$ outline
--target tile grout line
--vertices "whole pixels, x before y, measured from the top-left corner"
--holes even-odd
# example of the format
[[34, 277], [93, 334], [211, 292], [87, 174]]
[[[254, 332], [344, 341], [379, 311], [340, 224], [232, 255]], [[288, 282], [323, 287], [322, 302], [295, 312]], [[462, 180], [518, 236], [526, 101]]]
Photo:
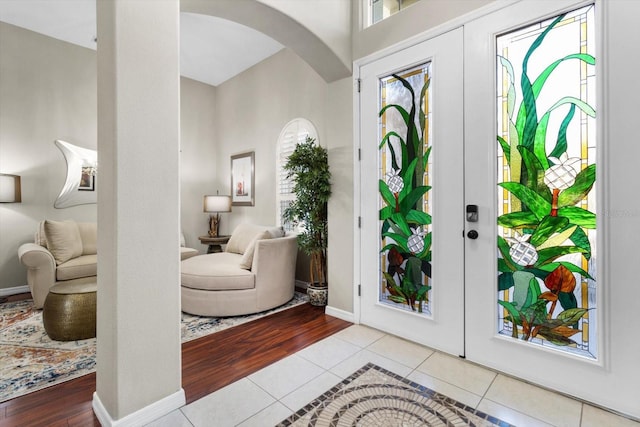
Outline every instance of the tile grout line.
[[[315, 345], [322, 342], [330, 338], [334, 338], [345, 343], [352, 345], [358, 348], [358, 351], [328, 368], [321, 366], [300, 354], [301, 351], [293, 353], [302, 359], [318, 367], [324, 371], [318, 375], [314, 376], [311, 380], [288, 393], [280, 399], [278, 399], [266, 390], [255, 383], [254, 384], [271, 396], [276, 399], [275, 403], [279, 403], [284, 406], [287, 410], [292, 411], [290, 415], [295, 414], [298, 409], [292, 409], [281, 400], [294, 393], [298, 390], [303, 387], [311, 381], [316, 379], [325, 374], [333, 375], [338, 378], [338, 385], [345, 379], [342, 375], [338, 375], [330, 370], [333, 369], [337, 366], [354, 357], [387, 335], [388, 334], [384, 334], [370, 343], [365, 347], [348, 340], [342, 338], [334, 334], [314, 344]], [[258, 412], [247, 418], [243, 422], [256, 415]], [[369, 350], [367, 350], [375, 354], [379, 354]]]
[[[386, 358], [409, 368], [413, 370], [404, 378], [408, 378], [412, 373], [417, 371], [422, 374], [438, 380], [449, 385], [472, 394], [481, 398], [473, 409], [478, 410], [478, 408], [485, 399], [496, 404], [503, 406], [519, 414], [536, 420], [546, 424], [550, 424], [545, 421], [522, 412], [502, 403], [494, 401], [486, 397], [488, 392], [500, 374], [497, 371], [489, 370], [495, 374], [489, 385], [486, 389], [482, 396], [480, 396], [473, 392], [459, 385], [423, 372], [418, 370], [419, 366], [420, 366], [437, 353], [440, 353], [446, 356], [450, 356], [449, 354], [441, 352], [442, 351], [418, 344], [422, 347], [433, 352], [414, 368], [408, 366], [389, 358], [386, 356], [372, 350], [368, 350], [373, 353]], [[474, 366], [479, 366], [470, 362], [465, 359], [461, 362]], [[386, 336], [393, 336], [385, 333], [379, 340]], [[486, 369], [486, 368], [480, 366], [481, 368]]]
[[[384, 354], [371, 350], [371, 346], [388, 336], [396, 338], [392, 335], [382, 333], [382, 335], [365, 346], [361, 345], [338, 336], [334, 334], [317, 342], [319, 343], [326, 340], [331, 337], [337, 338], [340, 342], [352, 345], [358, 349], [355, 353], [348, 356], [332, 366], [328, 368], [321, 366], [309, 359], [300, 355], [301, 350], [289, 356], [290, 357], [295, 355], [319, 368], [321, 372], [313, 377], [304, 384], [297, 387], [289, 392], [280, 399], [277, 398], [264, 388], [259, 385], [249, 378], [250, 376], [245, 377], [253, 384], [269, 396], [275, 401], [238, 423], [241, 424], [270, 407], [275, 403], [279, 403], [290, 412], [290, 415], [295, 413], [297, 409], [292, 409], [281, 401], [287, 397], [297, 392], [307, 384], [323, 375], [328, 374], [337, 377], [340, 382], [344, 378], [331, 370], [349, 360], [356, 357], [365, 350], [369, 352], [370, 355], [374, 355], [396, 363], [409, 369], [409, 373], [401, 378], [407, 379], [416, 372], [429, 377], [436, 379], [444, 383], [479, 397], [480, 399], [473, 409], [477, 410], [484, 403], [492, 403], [503, 407], [513, 412], [515, 416], [520, 416], [534, 420], [546, 425], [552, 425], [548, 421], [544, 421], [538, 417], [514, 408], [507, 404], [488, 398], [489, 391], [495, 386], [499, 375], [516, 380], [516, 381], [531, 385], [553, 393], [557, 393], [581, 404], [577, 427], [581, 426], [585, 420], [585, 402], [575, 398], [521, 380], [508, 375], [504, 375], [496, 371], [466, 360], [461, 361], [471, 366], [477, 366], [495, 374], [481, 396], [464, 387], [428, 374], [419, 370], [419, 367], [426, 363], [437, 353], [441, 354], [448, 357], [453, 357], [447, 353], [418, 344], [421, 347], [432, 352], [414, 367], [416, 368], [404, 364]], [[191, 426], [195, 426], [186, 415], [182, 413]], [[267, 369], [272, 364], [262, 369]], [[360, 335], [356, 333], [356, 339]]]
[[[340, 381], [345, 379], [329, 370], [359, 353], [365, 349], [358, 345], [345, 340], [340, 340], [346, 343], [354, 345], [360, 349], [354, 354], [341, 361], [329, 368], [325, 368], [300, 354], [301, 350], [287, 357], [296, 356], [305, 361], [319, 368], [322, 372], [308, 380], [307, 383], [301, 385], [292, 390], [280, 398], [278, 398], [250, 378], [252, 374], [246, 377], [244, 377], [275, 400], [273, 403], [242, 420], [239, 424], [241, 424], [245, 422], [262, 411], [276, 403], [279, 403], [292, 413], [289, 415], [296, 414], [297, 409], [292, 409], [281, 400], [283, 399], [299, 390], [307, 384], [325, 374], [335, 375]], [[280, 361], [271, 364], [261, 369], [266, 369]], [[333, 336], [332, 335], [318, 342], [319, 343]], [[310, 348], [311, 346], [304, 349]]]
[[500, 373], [496, 373], [496, 374], [478, 404], [478, 407], [485, 400], [497, 404], [517, 413], [530, 418], [534, 419], [543, 423], [549, 425], [550, 423], [539, 418], [528, 414], [512, 407], [504, 403], [493, 400], [487, 397], [486, 396], [491, 387], [497, 379]]
[[486, 398], [484, 399], [483, 399], [506, 408], [522, 416], [532, 419], [549, 426], [553, 426], [554, 425], [549, 422], [545, 421], [535, 416], [531, 415], [530, 415], [519, 410], [513, 408], [503, 403], [495, 401], [491, 399], [487, 398]]
[[[411, 381], [409, 378], [411, 375], [417, 371], [418, 373], [429, 376], [431, 375], [429, 375], [420, 371], [418, 371], [418, 368], [424, 364], [426, 362], [435, 354], [435, 350], [434, 350], [421, 362], [417, 364], [417, 366], [410, 371], [404, 378], [405, 379]], [[429, 348], [424, 346], [423, 346], [423, 348]], [[413, 381], [414, 382], [418, 383], [416, 382], [418, 381]]]
[[[479, 406], [486, 397], [487, 394], [496, 380], [499, 374], [496, 373], [491, 381], [489, 385], [481, 397], [480, 401], [479, 401], [477, 406], [475, 409]], [[492, 400], [490, 399], [486, 398], [488, 399], [486, 400]]]
[[190, 425], [191, 427], [195, 427], [195, 425], [189, 417], [184, 413], [183, 408], [184, 408], [188, 405], [185, 405], [178, 409], [182, 415], [187, 421]]
[[[279, 403], [285, 407], [289, 411], [294, 414], [296, 410], [292, 410], [279, 399], [263, 387], [251, 379], [251, 376], [284, 360], [291, 357], [297, 357], [319, 368], [322, 372], [310, 379], [310, 381], [315, 379], [329, 371], [323, 367], [304, 357], [300, 353], [304, 350], [313, 346], [329, 338], [334, 335], [331, 335], [304, 349], [300, 350], [284, 358], [274, 362], [266, 366], [260, 370], [253, 373], [236, 381], [232, 384], [237, 383], [245, 379], [272, 398], [274, 401], [268, 405], [256, 411], [255, 413], [251, 414], [237, 423], [236, 426], [245, 422], [259, 413], [277, 403]], [[186, 405], [179, 409], [191, 425], [195, 427], [191, 421], [182, 410]], [[282, 399], [304, 386], [303, 384], [283, 396]], [[203, 397], [203, 398], [224, 389], [224, 386], [223, 388]]]
[[362, 348], [360, 349], [365, 349], [374, 344], [383, 338], [389, 335], [378, 330], [371, 328], [367, 326], [362, 326], [373, 330], [382, 333], [382, 336], [376, 339], [365, 346], [364, 347], [360, 345], [353, 342], [347, 340], [338, 336], [338, 334], [343, 331], [338, 332], [332, 336], [344, 342], [355, 345], [356, 346]]

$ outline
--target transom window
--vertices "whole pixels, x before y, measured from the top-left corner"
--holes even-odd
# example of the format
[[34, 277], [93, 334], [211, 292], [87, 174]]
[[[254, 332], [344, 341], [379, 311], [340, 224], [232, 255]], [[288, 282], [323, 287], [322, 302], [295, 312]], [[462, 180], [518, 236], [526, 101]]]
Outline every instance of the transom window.
[[367, 27], [387, 18], [400, 11], [418, 2], [420, 0], [363, 0], [366, 2], [365, 9], [368, 13], [367, 19], [365, 21]]

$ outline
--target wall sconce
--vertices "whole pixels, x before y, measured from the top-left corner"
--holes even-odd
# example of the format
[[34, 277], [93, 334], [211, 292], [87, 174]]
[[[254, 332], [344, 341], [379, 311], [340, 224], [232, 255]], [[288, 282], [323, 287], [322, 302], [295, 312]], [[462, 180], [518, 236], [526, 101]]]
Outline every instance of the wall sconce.
[[21, 180], [20, 176], [7, 174], [0, 174], [0, 203], [21, 203]]
[[219, 212], [231, 212], [232, 208], [231, 196], [211, 195], [204, 195], [203, 212], [211, 213], [209, 220], [209, 231], [208, 233], [210, 237], [218, 237], [218, 232], [220, 220]]

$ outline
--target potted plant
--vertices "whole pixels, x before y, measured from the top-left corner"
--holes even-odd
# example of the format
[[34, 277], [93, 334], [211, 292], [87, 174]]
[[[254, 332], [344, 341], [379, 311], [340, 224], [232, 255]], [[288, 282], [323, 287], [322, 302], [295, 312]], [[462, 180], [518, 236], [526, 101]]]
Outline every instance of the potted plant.
[[293, 190], [296, 198], [284, 212], [285, 219], [299, 226], [298, 245], [310, 258], [310, 284], [307, 290], [312, 305], [327, 305], [327, 263], [326, 259], [328, 224], [327, 204], [331, 193], [329, 164], [327, 150], [315, 143], [315, 139], [307, 137], [305, 142], [298, 144], [284, 166], [284, 170], [288, 172], [288, 178], [292, 178], [294, 185]]

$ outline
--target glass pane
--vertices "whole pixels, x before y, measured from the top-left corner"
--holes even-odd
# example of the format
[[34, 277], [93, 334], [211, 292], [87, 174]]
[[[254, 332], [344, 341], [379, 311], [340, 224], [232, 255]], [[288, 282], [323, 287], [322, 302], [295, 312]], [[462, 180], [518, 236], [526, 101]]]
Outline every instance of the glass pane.
[[291, 205], [292, 201], [291, 199], [281, 199], [279, 202], [280, 221], [280, 225], [282, 226], [285, 231], [293, 231], [295, 228], [294, 224], [286, 220], [283, 215], [286, 209]]
[[598, 358], [597, 333], [595, 264], [596, 254], [596, 148], [594, 6], [589, 6], [497, 37], [497, 56], [498, 224], [498, 330], [500, 334], [592, 358]]
[[380, 273], [379, 302], [409, 311], [431, 314], [430, 304], [431, 274], [431, 218], [430, 191], [431, 149], [429, 135], [430, 105], [430, 62], [403, 72], [385, 77], [380, 80], [379, 186], [380, 200]]
[[371, 19], [371, 24], [374, 24], [395, 14], [411, 5], [415, 4], [418, 0], [373, 0], [369, 3], [371, 10], [370, 9]]

